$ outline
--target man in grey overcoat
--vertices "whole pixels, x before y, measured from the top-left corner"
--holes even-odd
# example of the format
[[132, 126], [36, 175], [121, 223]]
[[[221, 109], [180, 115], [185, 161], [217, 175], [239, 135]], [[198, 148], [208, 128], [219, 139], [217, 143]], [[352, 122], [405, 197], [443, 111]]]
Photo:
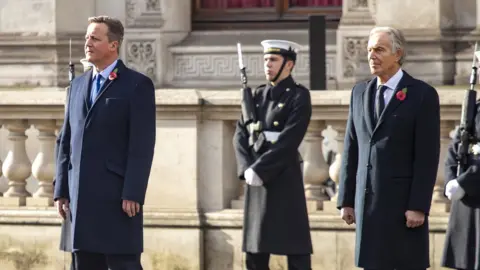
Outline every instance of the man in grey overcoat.
[[401, 68], [405, 58], [405, 40], [400, 30], [388, 27], [376, 27], [371, 31], [367, 48], [370, 71], [375, 77], [370, 80], [356, 84], [351, 93], [350, 108], [346, 129], [339, 185], [338, 207], [341, 211], [341, 217], [348, 224], [356, 223], [356, 236], [355, 263], [357, 267], [372, 270], [424, 270], [430, 266], [429, 255], [429, 227], [428, 219], [439, 161], [440, 143], [440, 109], [438, 93], [433, 87], [423, 81], [414, 78]]

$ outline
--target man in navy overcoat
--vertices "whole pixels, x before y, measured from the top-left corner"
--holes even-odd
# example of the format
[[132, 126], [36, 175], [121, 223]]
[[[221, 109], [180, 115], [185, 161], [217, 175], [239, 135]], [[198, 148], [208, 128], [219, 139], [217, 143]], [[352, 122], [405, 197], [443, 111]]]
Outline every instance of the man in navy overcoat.
[[73, 251], [77, 270], [114, 270], [121, 269], [134, 270], [141, 269], [140, 256], [143, 251], [143, 206], [152, 163], [156, 135], [155, 98], [154, 85], [148, 77], [126, 67], [118, 57], [119, 48], [123, 39], [124, 30], [120, 21], [106, 16], [90, 18], [86, 35], [85, 47], [86, 59], [96, 66], [73, 80], [60, 139], [54, 196], [59, 214], [65, 219], [66, 209], [70, 209], [72, 220], [71, 230]]

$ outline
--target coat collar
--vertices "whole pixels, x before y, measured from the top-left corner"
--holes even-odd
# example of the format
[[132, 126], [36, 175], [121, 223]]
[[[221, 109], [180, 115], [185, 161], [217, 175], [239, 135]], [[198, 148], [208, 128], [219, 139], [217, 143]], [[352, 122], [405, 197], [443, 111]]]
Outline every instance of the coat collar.
[[267, 84], [265, 94], [269, 95], [269, 97], [273, 100], [279, 100], [280, 98], [286, 90], [287, 88], [291, 88], [296, 84], [291, 75], [281, 81], [277, 84], [273, 85], [270, 83]]
[[[89, 71], [85, 72], [83, 78], [81, 78], [81, 81], [79, 85], [80, 89], [79, 90], [83, 92], [85, 106], [86, 106], [87, 110], [92, 110], [95, 105], [104, 92], [111, 86], [114, 80], [118, 80], [118, 78], [112, 80], [108, 77], [105, 82], [104, 82], [100, 91], [94, 103], [89, 106], [90, 102], [90, 92], [93, 76], [93, 72], [91, 68]], [[126, 68], [122, 60], [118, 59], [116, 64], [115, 66], [112, 70], [118, 69], [117, 70], [117, 76], [122, 76], [120, 75], [125, 69]]]
[[367, 83], [363, 96], [364, 108], [364, 112], [366, 123], [367, 129], [372, 137], [374, 133], [395, 110], [402, 102], [402, 101], [395, 97], [399, 91], [413, 84], [414, 80], [407, 72], [403, 71], [403, 75], [394, 91], [393, 95], [379, 119], [375, 126], [373, 120], [373, 107], [375, 94], [377, 83], [377, 78], [374, 78]]

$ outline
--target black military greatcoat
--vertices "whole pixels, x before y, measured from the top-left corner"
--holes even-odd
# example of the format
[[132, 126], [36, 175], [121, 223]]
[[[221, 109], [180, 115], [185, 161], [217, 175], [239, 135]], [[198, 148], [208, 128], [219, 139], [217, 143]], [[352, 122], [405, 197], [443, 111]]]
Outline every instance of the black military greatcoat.
[[[373, 108], [377, 79], [357, 84], [352, 90], [349, 115], [347, 123], [339, 187], [338, 208], [351, 207], [355, 208], [356, 228], [356, 245], [355, 262], [358, 267], [370, 269], [424, 269], [429, 267], [429, 234], [428, 217], [438, 168], [440, 147], [440, 113], [439, 98], [435, 89], [422, 81], [415, 79], [403, 70], [403, 76], [376, 124], [373, 119]], [[408, 210], [420, 211], [427, 214], [424, 225], [414, 228], [407, 228], [405, 213]], [[406, 88], [406, 96], [396, 94]]]
[[266, 253], [283, 255], [296, 254], [312, 254], [312, 247], [302, 172], [302, 163], [298, 148], [303, 139], [310, 121], [312, 111], [310, 94], [308, 89], [294, 82], [291, 76], [274, 86], [264, 85], [256, 89], [254, 93], [256, 112], [266, 131], [279, 132], [278, 138], [265, 144], [264, 148], [258, 153], [254, 155], [248, 144], [248, 134], [241, 118], [237, 123], [236, 130], [233, 141], [237, 160], [238, 177], [245, 181], [244, 172], [251, 167], [263, 181], [263, 186], [247, 186], [245, 196], [243, 238], [243, 252]]
[[[460, 200], [453, 200], [451, 206], [450, 214], [442, 263], [443, 266], [456, 269], [480, 269], [480, 184], [480, 155], [471, 154], [468, 159], [470, 166], [464, 173], [457, 177], [457, 161], [456, 156], [458, 152], [459, 138], [458, 130], [449, 146], [447, 156], [445, 162], [445, 186], [451, 179], [456, 179], [465, 192], [465, 196]], [[476, 138], [476, 143], [480, 142], [480, 107], [477, 102], [477, 111], [474, 122], [475, 130], [474, 138]]]

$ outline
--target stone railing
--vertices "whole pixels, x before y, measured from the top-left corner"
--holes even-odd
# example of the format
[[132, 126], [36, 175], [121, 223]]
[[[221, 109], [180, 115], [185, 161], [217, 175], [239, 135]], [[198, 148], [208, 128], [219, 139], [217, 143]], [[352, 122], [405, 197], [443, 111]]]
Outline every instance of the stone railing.
[[[178, 235], [179, 229], [168, 231], [169, 236], [146, 230], [146, 246], [158, 246], [157, 242], [148, 243], [160, 237], [163, 248], [170, 253], [182, 254], [187, 248], [193, 258], [188, 260], [208, 261], [204, 269], [225, 269], [218, 260], [207, 260], [216, 254], [214, 250], [224, 250], [223, 245], [234, 246], [233, 254], [240, 253], [241, 238], [238, 231], [242, 225], [243, 182], [236, 179], [236, 168], [232, 143], [235, 121], [240, 115], [240, 96], [238, 91], [199, 91], [187, 90], [157, 90], [157, 140], [152, 170], [146, 200], [145, 226], [153, 228], [192, 228]], [[54, 152], [55, 139], [64, 117], [64, 91], [8, 92], [0, 92], [0, 158], [2, 176], [0, 180], [0, 229], [7, 224], [59, 224], [60, 220], [55, 214], [52, 201], [52, 181], [55, 169]], [[345, 250], [351, 253], [336, 256], [324, 243], [326, 236], [339, 246], [354, 240], [351, 234], [346, 235], [340, 231], [347, 228], [352, 229], [341, 221], [335, 208], [335, 198], [326, 197], [324, 182], [329, 177], [338, 183], [339, 166], [351, 91], [312, 91], [313, 114], [311, 123], [300, 149], [304, 159], [304, 179], [313, 237], [316, 242], [315, 252], [320, 255], [324, 249], [330, 250], [329, 260], [342, 257], [351, 265], [353, 245], [349, 244]], [[439, 94], [441, 99], [442, 153], [430, 222], [432, 231], [445, 231], [447, 219], [446, 202], [443, 198], [443, 162], [450, 135], [459, 121], [463, 91], [441, 90]], [[336, 153], [332, 163], [326, 162], [325, 147]], [[351, 269], [339, 265], [339, 260], [330, 262], [338, 266], [329, 269]], [[443, 235], [434, 241], [441, 251]], [[198, 233], [198, 228], [211, 228], [210, 232]], [[338, 237], [327, 232], [338, 228]], [[192, 268], [184, 269], [196, 269], [197, 262], [191, 262]], [[235, 256], [235, 263], [240, 263], [241, 258]], [[225, 244], [219, 244], [219, 238], [224, 239]], [[323, 266], [331, 263], [321, 262]], [[215, 228], [224, 228], [221, 232]], [[227, 231], [232, 228], [237, 231]]]
[[[216, 211], [229, 208], [241, 208], [242, 190], [241, 182], [235, 179], [235, 163], [231, 139], [234, 131], [234, 124], [240, 113], [239, 106], [240, 98], [237, 91], [158, 90], [157, 94], [157, 112], [158, 136], [153, 167], [146, 205], [153, 208], [199, 208], [205, 211]], [[0, 206], [52, 206], [52, 181], [55, 169], [53, 152], [56, 135], [63, 122], [64, 106], [64, 92], [2, 92], [0, 96], [0, 123], [4, 128], [0, 148], [1, 172], [7, 183], [0, 201]], [[328, 177], [338, 183], [339, 166], [341, 158], [350, 91], [312, 91], [313, 114], [311, 123], [301, 147], [301, 151], [305, 161], [304, 170], [306, 194], [310, 210], [329, 210], [329, 203], [323, 201], [334, 201], [335, 197], [330, 200], [325, 194], [323, 183]], [[463, 91], [439, 91], [441, 98], [441, 111], [442, 160], [445, 155], [445, 150], [450, 140], [450, 134], [458, 122]], [[443, 159], [439, 167], [438, 181], [435, 189], [434, 206], [445, 203], [442, 195], [443, 169]], [[328, 165], [325, 159], [324, 136], [329, 141], [328, 147], [336, 153], [332, 164]], [[29, 190], [27, 190], [27, 180], [31, 181]]]

